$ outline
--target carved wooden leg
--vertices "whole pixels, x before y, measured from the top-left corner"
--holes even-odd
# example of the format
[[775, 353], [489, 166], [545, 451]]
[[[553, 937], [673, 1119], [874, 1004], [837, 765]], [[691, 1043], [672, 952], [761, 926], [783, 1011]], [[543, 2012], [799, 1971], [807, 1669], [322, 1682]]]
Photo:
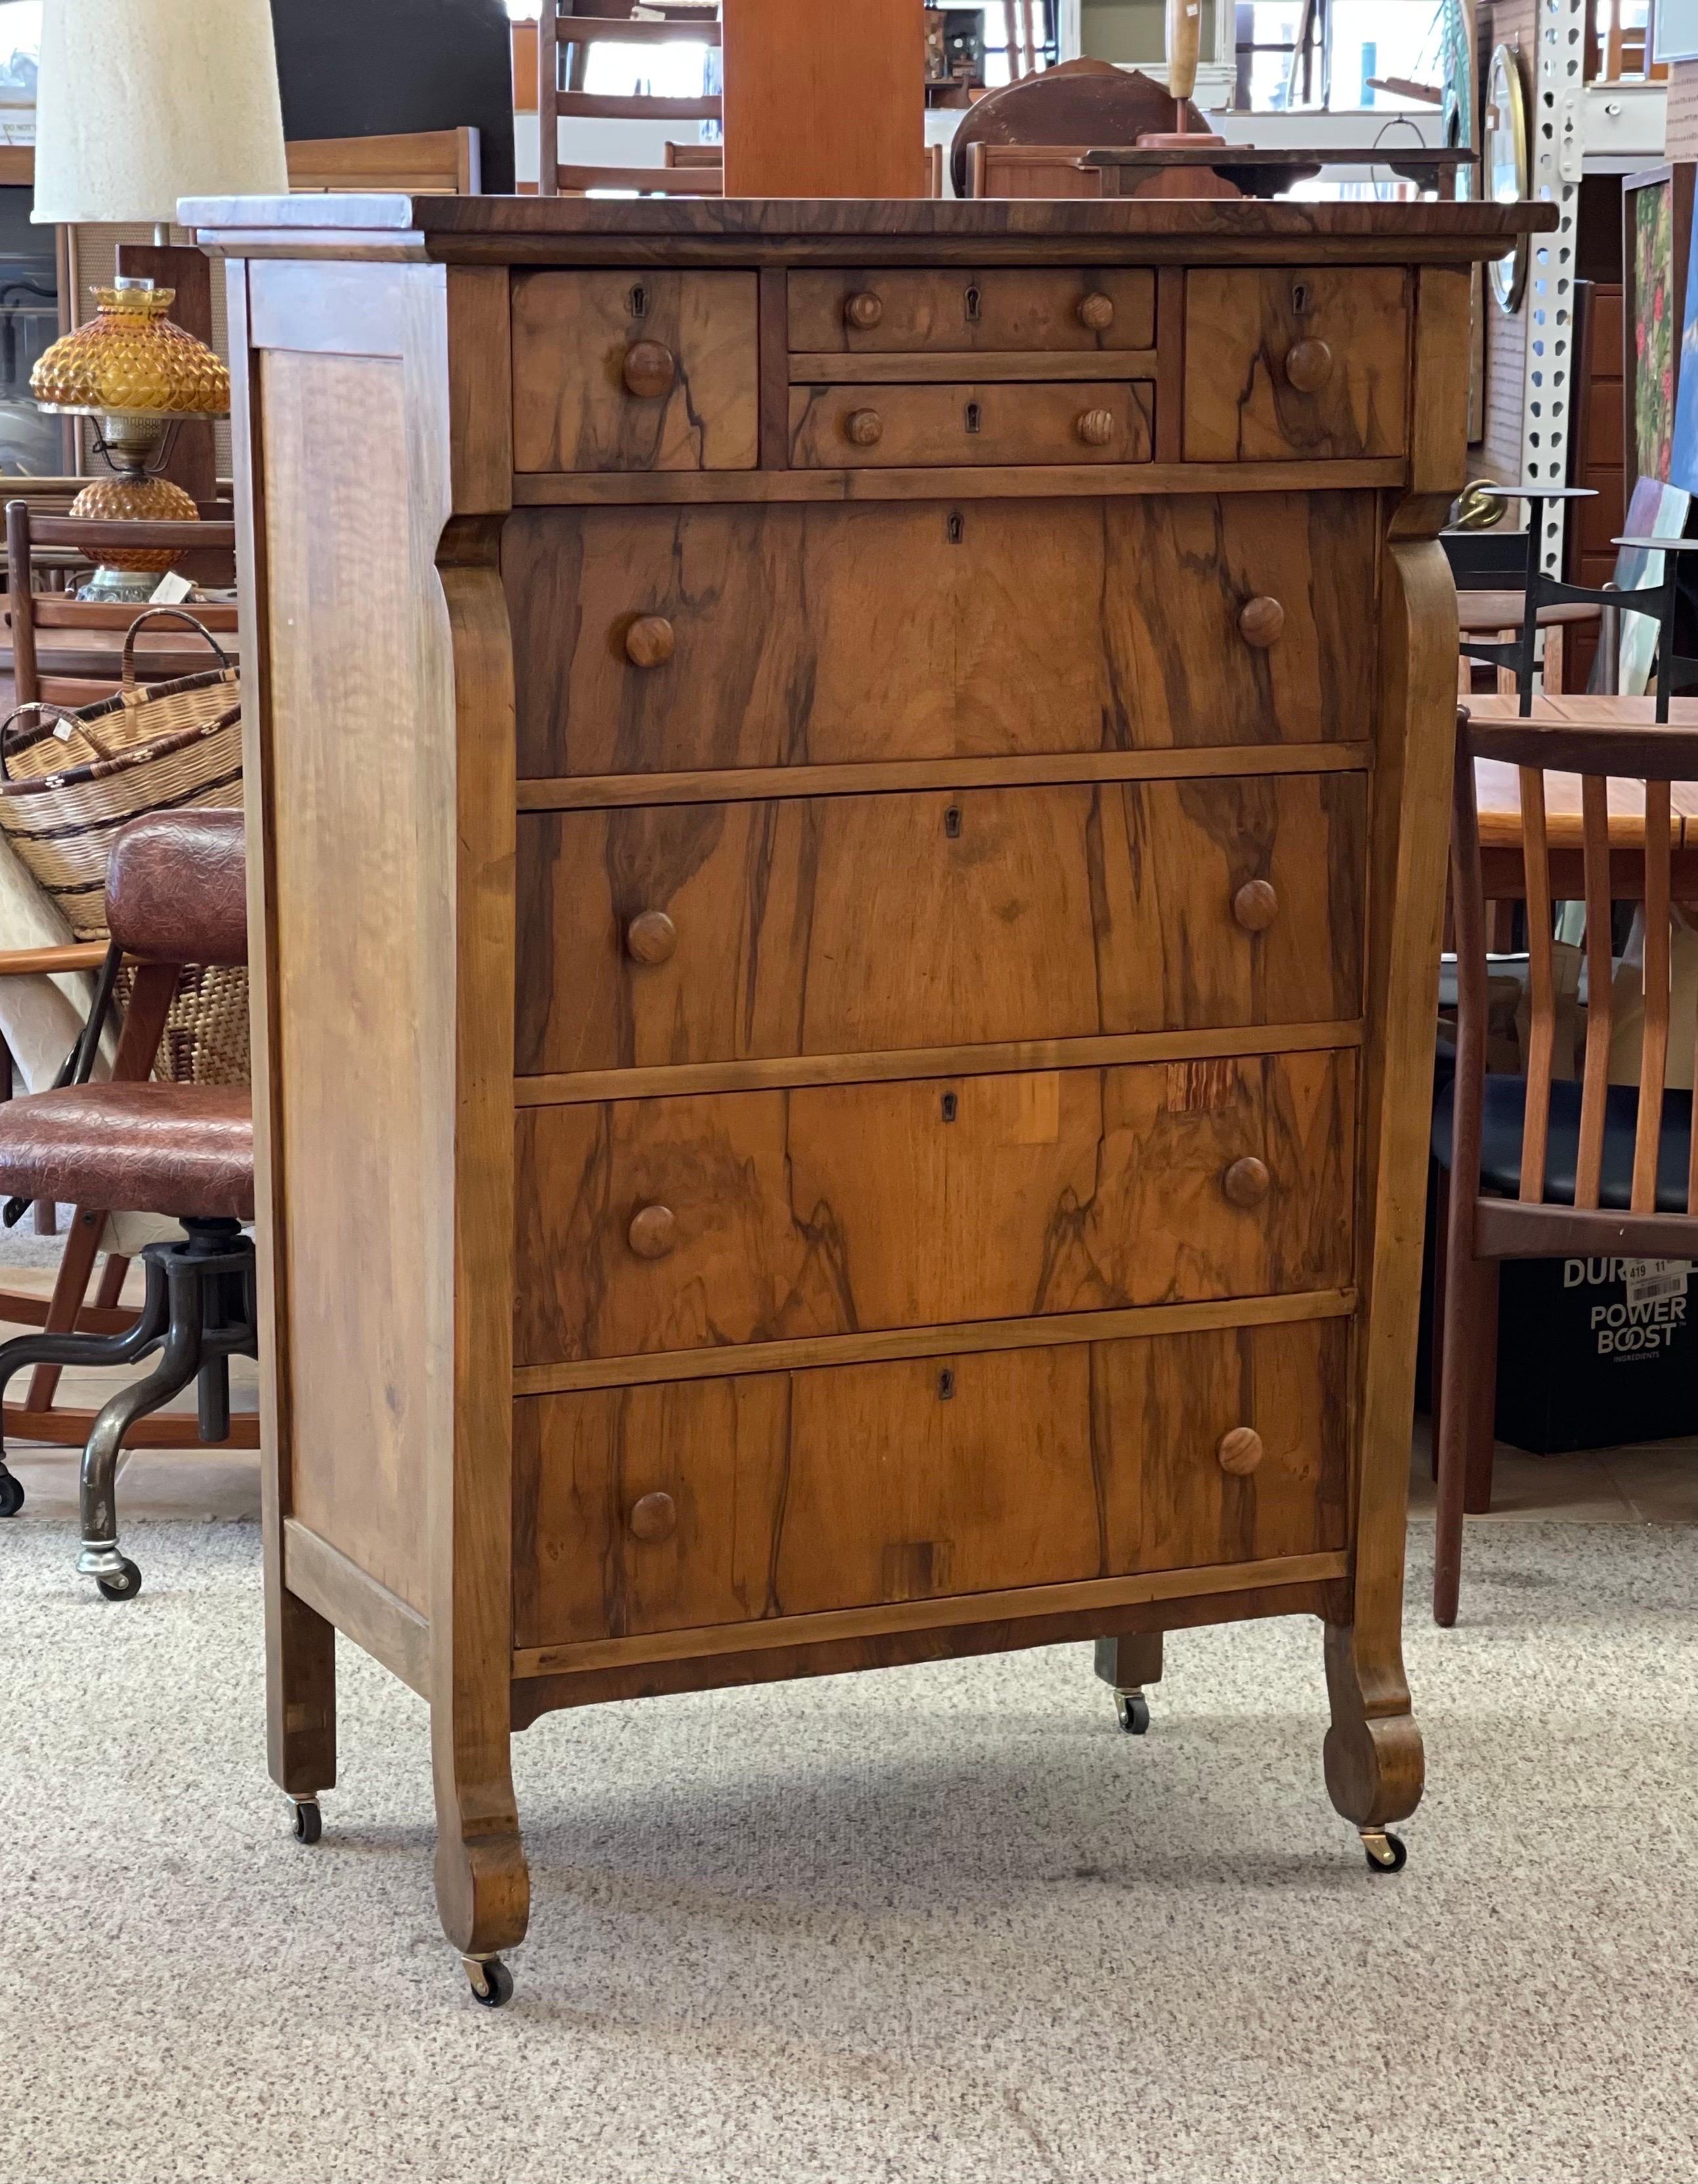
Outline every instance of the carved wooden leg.
[[1152, 1631], [1100, 1637], [1095, 1641], [1094, 1667], [1097, 1676], [1112, 1687], [1122, 1727], [1130, 1734], [1144, 1734], [1150, 1722], [1145, 1688], [1161, 1680], [1163, 1664], [1163, 1633]]
[[505, 2000], [505, 1995], [488, 1996], [479, 1988], [479, 1960], [491, 1958], [522, 1941], [528, 1921], [530, 1887], [512, 1786], [508, 1725], [476, 1720], [476, 1710], [439, 1698], [432, 1707], [432, 1741], [437, 1829], [434, 1882], [444, 1933], [465, 1959], [479, 2000]]
[[1402, 1864], [1400, 1848], [1377, 1854], [1376, 1836], [1383, 1841], [1383, 1830], [1415, 1810], [1424, 1782], [1424, 1759], [1421, 1736], [1413, 1719], [1396, 1623], [1371, 1632], [1360, 1624], [1328, 1623], [1325, 1630], [1325, 1663], [1332, 1719], [1322, 1751], [1328, 1791], [1336, 1809], [1362, 1832], [1372, 1864]]

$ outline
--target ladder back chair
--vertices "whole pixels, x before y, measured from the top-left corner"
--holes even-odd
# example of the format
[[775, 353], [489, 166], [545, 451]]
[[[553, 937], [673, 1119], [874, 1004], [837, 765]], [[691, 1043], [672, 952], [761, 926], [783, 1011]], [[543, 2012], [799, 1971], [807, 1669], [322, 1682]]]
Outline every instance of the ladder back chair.
[[[1450, 1179], [1444, 1285], [1434, 1613], [1441, 1626], [1456, 1619], [1465, 1506], [1487, 1506], [1493, 1446], [1499, 1270], [1503, 1259], [1601, 1255], [1679, 1260], [1698, 1258], [1698, 1141], [1692, 1127], [1693, 1093], [1665, 1087], [1671, 1039], [1671, 927], [1677, 894], [1698, 894], [1690, 852], [1675, 853], [1687, 823], [1675, 814], [1673, 783], [1698, 782], [1698, 728], [1473, 722], [1459, 712], [1452, 855], [1458, 993], [1456, 1072], [1435, 1106], [1433, 1150]], [[1493, 758], [1518, 768], [1525, 865], [1530, 1013], [1524, 1075], [1486, 1074], [1488, 945], [1474, 763]], [[1554, 900], [1584, 895], [1589, 1004], [1582, 1074], [1578, 1081], [1555, 1077]], [[1645, 921], [1643, 1044], [1637, 1084], [1610, 1083], [1616, 972], [1612, 944], [1612, 903], [1632, 899], [1642, 905]], [[1580, 850], [1553, 849], [1547, 827], [1546, 775], [1578, 775], [1581, 797]], [[1612, 840], [1611, 783], [1630, 784], [1624, 803], [1643, 805], [1643, 850]]]
[[[597, 94], [561, 80], [561, 52], [570, 50], [569, 78], [582, 75], [583, 58], [594, 44], [603, 42], [660, 47], [672, 44], [721, 45], [721, 29], [717, 19], [681, 20], [632, 20], [632, 0], [583, 0], [575, 11], [571, 0], [541, 0], [537, 31], [538, 192], [543, 196], [576, 195], [598, 187], [676, 195], [721, 195], [723, 181], [692, 166], [670, 164], [661, 168], [561, 164], [559, 156], [559, 120], [563, 118], [645, 120], [722, 120], [723, 100], [717, 93], [683, 97]], [[721, 161], [721, 148], [711, 148]]]

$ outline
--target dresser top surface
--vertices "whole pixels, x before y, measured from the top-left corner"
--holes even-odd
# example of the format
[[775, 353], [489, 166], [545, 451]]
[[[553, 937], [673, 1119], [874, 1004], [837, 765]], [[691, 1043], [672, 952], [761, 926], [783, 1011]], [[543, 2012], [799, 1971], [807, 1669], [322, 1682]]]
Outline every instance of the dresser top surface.
[[820, 258], [876, 249], [888, 255], [1053, 255], [1060, 249], [1147, 259], [1288, 259], [1293, 253], [1347, 261], [1457, 262], [1499, 257], [1517, 236], [1554, 228], [1556, 208], [1532, 202], [1168, 200], [621, 198], [303, 194], [283, 198], [184, 198], [178, 214], [206, 247], [228, 254], [376, 256], [485, 262], [609, 252], [707, 251], [716, 256]]

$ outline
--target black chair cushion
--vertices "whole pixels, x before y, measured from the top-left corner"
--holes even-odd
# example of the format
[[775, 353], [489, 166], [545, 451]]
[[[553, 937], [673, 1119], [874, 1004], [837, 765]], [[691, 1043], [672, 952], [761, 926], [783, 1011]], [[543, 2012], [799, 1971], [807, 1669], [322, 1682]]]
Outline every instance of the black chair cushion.
[[[1484, 1079], [1482, 1128], [1481, 1190], [1484, 1195], [1518, 1198], [1527, 1081], [1520, 1076], [1489, 1075]], [[1601, 1198], [1603, 1207], [1623, 1211], [1629, 1207], [1640, 1094], [1634, 1085], [1607, 1087]], [[1660, 1213], [1685, 1213], [1692, 1117], [1692, 1094], [1683, 1089], [1665, 1092], [1662, 1114], [1656, 1208]], [[1550, 1203], [1573, 1205], [1578, 1148], [1581, 1087], [1578, 1082], [1560, 1079], [1551, 1086], [1545, 1197]], [[1435, 1103], [1432, 1141], [1434, 1156], [1447, 1170], [1450, 1163], [1454, 1117], [1455, 1083], [1444, 1084]]]

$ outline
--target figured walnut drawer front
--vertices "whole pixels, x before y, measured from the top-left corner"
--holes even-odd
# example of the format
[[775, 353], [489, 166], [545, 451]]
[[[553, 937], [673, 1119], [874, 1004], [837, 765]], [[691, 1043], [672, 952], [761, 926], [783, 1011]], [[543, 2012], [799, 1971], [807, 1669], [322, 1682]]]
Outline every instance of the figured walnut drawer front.
[[1005, 268], [972, 270], [882, 269], [792, 272], [788, 276], [788, 337], [790, 350], [803, 353], [988, 353], [1148, 349], [1155, 341], [1155, 276], [1149, 270]]
[[[516, 1643], [535, 1646], [993, 1590], [1322, 1552], [1344, 1543], [1348, 1323], [1339, 1320], [615, 1389], [522, 1401], [515, 1407], [519, 1537], [536, 1543], [515, 1571]], [[1260, 1440], [1260, 1457], [1247, 1473], [1222, 1462], [1222, 1443], [1247, 1429]]]
[[1353, 1055], [1315, 1052], [1200, 1062], [845, 1085], [522, 1109], [516, 1118], [518, 1182], [515, 1357], [526, 1365], [865, 1330], [1343, 1286], [1350, 1277]]
[[1193, 462], [1398, 456], [1406, 449], [1409, 332], [1404, 273], [1399, 269], [1357, 267], [1340, 270], [1190, 270], [1186, 275], [1183, 455]]
[[1341, 1021], [1358, 1015], [1366, 777], [1330, 773], [823, 798], [520, 815], [517, 1067], [523, 1074], [1243, 1025]]
[[992, 382], [981, 385], [855, 385], [792, 387], [790, 394], [790, 460], [796, 468], [900, 467], [1146, 462], [1152, 457], [1155, 387], [1133, 382], [1072, 382], [1057, 384]]
[[[957, 504], [516, 510], [504, 522], [501, 552], [514, 638], [521, 775], [526, 777], [1366, 737], [1374, 722], [1377, 534], [1371, 493], [968, 501]], [[1268, 599], [1278, 604], [1277, 633], [1245, 610]]]
[[512, 285], [515, 466], [518, 471], [692, 471], [752, 468], [758, 455], [756, 276], [745, 272], [546, 272], [515, 275]]

